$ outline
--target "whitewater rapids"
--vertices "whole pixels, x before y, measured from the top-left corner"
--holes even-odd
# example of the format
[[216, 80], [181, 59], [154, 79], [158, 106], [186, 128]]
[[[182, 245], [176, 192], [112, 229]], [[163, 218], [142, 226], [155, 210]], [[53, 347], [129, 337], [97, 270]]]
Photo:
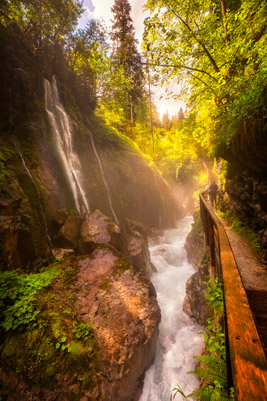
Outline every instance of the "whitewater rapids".
[[[169, 401], [173, 388], [179, 385], [185, 394], [189, 394], [199, 383], [195, 376], [186, 372], [194, 369], [196, 362], [195, 355], [200, 355], [203, 347], [203, 336], [199, 332], [202, 328], [194, 323], [183, 311], [183, 303], [185, 295], [185, 284], [189, 277], [195, 272], [192, 266], [188, 261], [184, 246], [186, 238], [191, 228], [192, 218], [187, 217], [177, 223], [177, 228], [165, 231], [164, 236], [160, 238], [160, 245], [150, 245], [151, 259], [157, 270], [152, 277], [152, 281], [155, 287], [157, 294], [158, 302], [161, 309], [162, 319], [160, 324], [157, 351], [154, 363], [146, 373], [142, 395], [139, 401]], [[177, 394], [174, 401], [179, 401], [183, 399], [181, 395]]]

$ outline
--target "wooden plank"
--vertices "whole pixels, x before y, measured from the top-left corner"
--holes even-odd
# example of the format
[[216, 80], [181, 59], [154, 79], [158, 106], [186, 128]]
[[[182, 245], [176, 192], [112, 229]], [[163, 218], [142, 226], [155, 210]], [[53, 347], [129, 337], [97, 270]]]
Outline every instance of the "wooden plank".
[[232, 372], [236, 401], [252, 401], [267, 400], [267, 365], [265, 355], [247, 298], [227, 237], [223, 227], [219, 227], [221, 254], [222, 270], [228, 333], [230, 353]]
[[202, 209], [206, 209], [213, 223], [216, 227], [218, 232], [221, 264], [224, 290], [225, 308], [227, 322], [226, 322], [233, 380], [235, 392], [235, 401], [267, 401], [267, 364], [265, 354], [255, 324], [248, 300], [228, 239], [222, 224], [210, 208], [203, 198], [200, 194], [200, 201]]
[[250, 307], [252, 311], [256, 324], [262, 344], [265, 352], [265, 357], [267, 354], [267, 291], [246, 290]]

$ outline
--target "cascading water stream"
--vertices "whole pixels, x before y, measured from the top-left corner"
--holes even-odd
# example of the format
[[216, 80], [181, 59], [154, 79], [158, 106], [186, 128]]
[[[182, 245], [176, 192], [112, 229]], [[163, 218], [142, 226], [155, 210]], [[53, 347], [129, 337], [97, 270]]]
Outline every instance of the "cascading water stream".
[[13, 137], [13, 142], [16, 149], [22, 161], [22, 163], [26, 172], [34, 186], [36, 190], [38, 197], [39, 205], [39, 209], [41, 213], [42, 221], [45, 228], [45, 234], [47, 238], [49, 246], [52, 248], [53, 247], [51, 238], [49, 235], [48, 231], [48, 227], [42, 203], [42, 200], [40, 192], [38, 187], [26, 163], [22, 153], [16, 139], [14, 138]]
[[109, 205], [116, 224], [119, 224], [119, 221], [115, 213], [112, 203], [111, 195], [109, 186], [106, 179], [102, 162], [100, 158], [96, 149], [93, 137], [93, 135], [89, 129], [88, 131], [91, 141], [92, 147], [95, 154], [96, 158], [97, 159], [101, 175], [104, 185], [106, 189]]
[[69, 116], [68, 116], [59, 100], [57, 84], [54, 76], [52, 84], [47, 80], [44, 80], [45, 98], [45, 106], [52, 128], [59, 155], [74, 198], [76, 208], [80, 213], [85, 212], [90, 214], [90, 208], [83, 185], [80, 161], [78, 156], [73, 148], [71, 126]]
[[[160, 324], [157, 351], [154, 363], [146, 373], [145, 378], [143, 391], [139, 401], [169, 401], [173, 388], [179, 386], [183, 390], [185, 394], [189, 394], [192, 390], [198, 386], [198, 380], [192, 375], [186, 373], [195, 368], [195, 361], [193, 357], [200, 354], [203, 346], [203, 338], [198, 333], [200, 327], [191, 320], [183, 311], [183, 303], [185, 295], [185, 284], [188, 278], [195, 272], [192, 266], [187, 260], [186, 253], [184, 245], [186, 237], [190, 230], [192, 218], [187, 217], [180, 221], [176, 229], [167, 230], [161, 240], [159, 245], [150, 246], [151, 259], [158, 272], [153, 274], [152, 281], [157, 292], [158, 303], [161, 309], [162, 319]], [[174, 401], [182, 401], [182, 396], [177, 394]]]

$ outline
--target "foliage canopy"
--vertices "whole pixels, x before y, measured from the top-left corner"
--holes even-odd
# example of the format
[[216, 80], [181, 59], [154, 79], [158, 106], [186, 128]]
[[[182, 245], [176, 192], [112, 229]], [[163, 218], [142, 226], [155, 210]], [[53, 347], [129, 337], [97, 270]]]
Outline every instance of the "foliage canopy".
[[197, 0], [193, 2], [186, 2], [179, 0], [147, 0], [146, 9], [150, 11], [150, 15], [146, 20], [144, 37], [145, 49], [149, 53], [152, 64], [161, 76], [163, 81], [175, 80], [181, 87], [181, 94], [187, 99], [189, 107], [197, 112], [197, 120], [204, 121], [204, 127], [198, 126], [203, 142], [210, 143], [210, 139], [204, 139], [205, 136], [212, 139], [212, 143], [218, 144], [222, 142], [228, 145], [239, 129], [240, 125], [245, 123], [250, 128], [254, 120], [264, 116], [266, 112], [265, 98], [266, 86], [266, 17], [266, 1], [259, 2], [255, 0], [229, 1], [225, 9], [221, 8], [220, 2], [212, 0]]

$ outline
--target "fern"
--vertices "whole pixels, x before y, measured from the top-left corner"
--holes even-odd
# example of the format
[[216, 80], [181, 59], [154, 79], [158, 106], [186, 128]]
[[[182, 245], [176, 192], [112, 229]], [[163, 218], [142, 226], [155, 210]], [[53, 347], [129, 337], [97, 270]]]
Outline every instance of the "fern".
[[175, 399], [176, 394], [180, 394], [185, 399], [192, 398], [198, 401], [234, 401], [234, 391], [232, 387], [230, 390], [230, 395], [228, 395], [227, 373], [225, 359], [225, 336], [222, 325], [220, 323], [223, 310], [223, 294], [221, 285], [217, 279], [208, 282], [209, 287], [205, 295], [208, 301], [208, 303], [213, 309], [213, 316], [208, 321], [208, 325], [204, 331], [205, 335], [206, 353], [200, 356], [195, 356], [196, 359], [200, 360], [202, 364], [193, 371], [187, 372], [193, 374], [202, 381], [202, 387], [195, 389], [190, 395], [185, 395], [179, 386], [173, 390]]
[[204, 380], [205, 382], [212, 383], [215, 381], [218, 381], [220, 385], [225, 386], [225, 376], [219, 371], [214, 371], [210, 369], [207, 369], [207, 367], [198, 367], [193, 371], [187, 373], [191, 373], [193, 374], [198, 378]]
[[31, 328], [36, 325], [39, 312], [36, 303], [36, 296], [40, 295], [42, 291], [50, 285], [61, 273], [57, 266], [56, 262], [55, 264], [39, 273], [24, 274], [18, 271], [8, 271], [0, 273], [0, 309], [1, 315], [0, 326], [7, 332], [11, 330], [16, 330], [23, 331], [26, 327]]
[[226, 366], [225, 361], [213, 354], [208, 355], [204, 354], [204, 355], [194, 357], [197, 359], [201, 361], [205, 366], [209, 368], [212, 372], [215, 371], [219, 374], [225, 377], [227, 372], [226, 371]]
[[226, 389], [217, 388], [211, 385], [208, 385], [204, 387], [200, 387], [196, 389], [190, 394], [186, 397], [188, 398], [190, 397], [197, 401], [225, 401], [234, 400], [233, 398], [229, 397]]

